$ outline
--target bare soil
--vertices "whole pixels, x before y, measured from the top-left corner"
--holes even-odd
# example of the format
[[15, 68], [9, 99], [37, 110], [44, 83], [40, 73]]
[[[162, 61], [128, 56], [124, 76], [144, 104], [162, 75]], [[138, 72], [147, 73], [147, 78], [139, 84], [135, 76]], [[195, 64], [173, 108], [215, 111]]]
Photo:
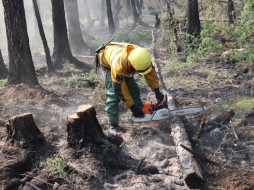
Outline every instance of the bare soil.
[[[98, 82], [85, 82], [80, 86], [71, 87], [65, 84], [71, 76], [81, 76], [86, 69], [81, 70], [68, 63], [64, 63], [64, 68], [51, 75], [46, 74], [44, 67], [41, 63], [45, 63], [44, 56], [40, 54], [34, 54], [33, 58], [38, 72], [38, 76], [41, 87], [32, 88], [25, 85], [5, 86], [0, 89], [0, 189], [15, 189], [129, 189], [169, 189], [184, 190], [188, 189], [181, 177], [181, 171], [170, 132], [169, 120], [157, 122], [137, 123], [132, 122], [130, 111], [121, 105], [121, 126], [126, 130], [116, 134], [111, 132], [107, 124], [104, 110], [105, 94], [102, 79]], [[223, 110], [221, 106], [229, 102], [233, 102], [234, 98], [253, 98], [254, 70], [251, 66], [212, 62], [206, 64], [198, 63], [185, 70], [181, 70], [178, 76], [174, 76], [170, 71], [161, 73], [168, 87], [168, 91], [173, 94], [182, 106], [202, 105], [206, 111], [198, 116], [187, 116], [188, 122], [186, 129], [192, 139], [198, 127], [198, 121], [204, 116], [208, 121], [228, 110]], [[249, 190], [254, 189], [254, 117], [254, 111], [234, 116], [229, 123], [203, 132], [202, 136], [193, 148], [196, 152], [220, 164], [220, 166], [214, 166], [198, 159], [206, 183], [202, 189], [239, 190]], [[78, 106], [84, 104], [90, 104], [95, 107], [98, 119], [103, 131], [107, 137], [108, 143], [101, 145], [88, 143], [82, 148], [78, 147], [72, 148], [67, 146], [66, 121], [67, 116], [75, 112]], [[30, 111], [34, 117], [36, 124], [45, 136], [47, 143], [37, 149], [29, 150], [24, 147], [9, 145], [6, 140], [5, 121], [12, 116]], [[53, 166], [49, 164], [43, 167], [39, 164], [47, 159], [63, 158], [65, 164], [60, 167], [64, 168], [64, 173], [51, 174]], [[158, 50], [157, 61], [162, 68], [166, 63], [171, 58], [164, 49]], [[211, 70], [216, 73], [235, 77], [220, 78], [212, 81], [207, 78], [202, 71], [204, 69]], [[94, 76], [94, 61], [92, 57], [76, 56], [87, 64], [83, 67], [91, 68], [90, 73]], [[141, 87], [142, 100], [155, 100], [148, 87]], [[248, 73], [243, 73], [243, 68], [248, 68]]]

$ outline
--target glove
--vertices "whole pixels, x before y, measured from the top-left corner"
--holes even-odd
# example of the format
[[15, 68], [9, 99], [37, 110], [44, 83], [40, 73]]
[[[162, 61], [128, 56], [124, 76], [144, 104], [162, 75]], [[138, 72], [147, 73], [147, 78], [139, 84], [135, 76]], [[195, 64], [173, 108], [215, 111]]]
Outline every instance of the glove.
[[158, 88], [154, 90], [156, 99], [157, 99], [157, 104], [161, 103], [163, 101], [164, 97], [164, 95], [160, 92], [159, 88]]
[[143, 111], [139, 108], [136, 106], [134, 105], [131, 107], [130, 108], [134, 117], [143, 117], [144, 115]]

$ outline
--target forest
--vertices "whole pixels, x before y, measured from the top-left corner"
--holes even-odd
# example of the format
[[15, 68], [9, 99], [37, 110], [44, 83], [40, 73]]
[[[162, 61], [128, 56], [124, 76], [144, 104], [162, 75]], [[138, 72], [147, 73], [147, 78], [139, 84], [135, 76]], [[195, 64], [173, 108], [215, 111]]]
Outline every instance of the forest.
[[[0, 4], [0, 189], [7, 190], [156, 190], [186, 190], [190, 189], [211, 190], [254, 190], [254, 0], [246, 0], [81, 0], [2, 0]], [[170, 115], [163, 119], [138, 122], [133, 117], [133, 110], [120, 101], [118, 110], [120, 131], [113, 131], [107, 120], [107, 77], [100, 66], [96, 65], [98, 49], [114, 43], [127, 43], [146, 48], [151, 55], [151, 67], [155, 72]], [[153, 91], [146, 75], [141, 76], [136, 68], [134, 79], [139, 86], [142, 103], [156, 103], [157, 95]], [[182, 109], [188, 110], [194, 108], [203, 109], [197, 113], [187, 114], [173, 114]]]

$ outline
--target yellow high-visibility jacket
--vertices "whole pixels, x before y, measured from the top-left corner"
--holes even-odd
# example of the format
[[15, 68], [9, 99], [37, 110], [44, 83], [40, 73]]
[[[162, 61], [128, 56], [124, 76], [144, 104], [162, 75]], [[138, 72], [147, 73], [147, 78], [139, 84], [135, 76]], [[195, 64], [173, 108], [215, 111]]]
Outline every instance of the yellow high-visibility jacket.
[[[124, 77], [133, 77], [136, 72], [131, 66], [129, 62], [128, 61], [128, 54], [134, 49], [139, 46], [133, 44], [114, 42], [110, 42], [104, 49], [100, 51], [99, 55], [100, 65], [111, 70], [111, 77], [114, 84], [114, 90], [116, 94], [121, 96], [123, 97], [122, 99], [124, 103], [127, 107], [131, 107], [134, 103], [131, 96], [130, 95], [127, 87], [125, 82], [124, 81]], [[153, 90], [157, 88], [159, 88], [159, 82], [156, 73], [154, 69], [152, 69], [148, 74], [144, 75], [149, 87]], [[120, 89], [119, 85], [121, 85]]]

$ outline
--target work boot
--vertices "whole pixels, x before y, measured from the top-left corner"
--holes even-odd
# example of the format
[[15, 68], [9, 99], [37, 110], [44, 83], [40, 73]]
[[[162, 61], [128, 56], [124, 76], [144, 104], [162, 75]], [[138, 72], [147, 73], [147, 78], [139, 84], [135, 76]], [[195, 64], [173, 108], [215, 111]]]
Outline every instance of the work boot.
[[122, 127], [117, 124], [110, 124], [109, 127], [109, 131], [111, 134], [115, 134], [124, 133], [126, 132], [126, 129]]

